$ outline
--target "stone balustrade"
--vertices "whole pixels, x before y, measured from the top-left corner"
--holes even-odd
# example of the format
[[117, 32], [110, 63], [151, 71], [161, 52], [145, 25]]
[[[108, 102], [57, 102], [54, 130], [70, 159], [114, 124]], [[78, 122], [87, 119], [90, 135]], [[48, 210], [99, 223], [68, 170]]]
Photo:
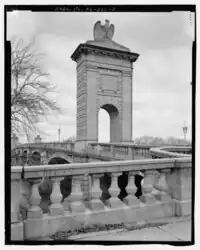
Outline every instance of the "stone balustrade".
[[[192, 172], [191, 157], [177, 159], [173, 158], [163, 159], [155, 159], [103, 162], [55, 165], [46, 165], [26, 167], [24, 176], [25, 180], [21, 180], [22, 167], [13, 167], [11, 171], [11, 238], [14, 240], [26, 239], [50, 235], [61, 229], [71, 229], [90, 224], [96, 224], [100, 223], [109, 224], [125, 222], [132, 222], [149, 218], [156, 218], [168, 216], [176, 216], [189, 215], [191, 212], [191, 176]], [[44, 198], [41, 189], [41, 183], [45, 184], [44, 179], [49, 180], [52, 185], [48, 192], [48, 202], [46, 202], [47, 210], [42, 205]], [[21, 197], [23, 197], [25, 213], [23, 223], [20, 215]], [[26, 183], [23, 187], [23, 192], [21, 188], [22, 183]], [[140, 180], [143, 178], [143, 184], [138, 179], [138, 175]], [[43, 185], [43, 191], [48, 188]]]
[[155, 147], [153, 146], [143, 145], [139, 145], [124, 143], [90, 143], [89, 146], [91, 152], [104, 156], [108, 156], [110, 155], [114, 158], [124, 159], [128, 160], [133, 159], [138, 159], [151, 158], [150, 149], [151, 147]]
[[33, 147], [37, 147], [39, 146], [45, 148], [53, 148], [57, 149], [56, 148], [60, 149], [60, 148], [69, 150], [70, 151], [74, 151], [74, 143], [72, 142], [36, 142], [32, 143], [26, 144], [28, 143], [26, 143], [20, 146], [28, 147], [32, 146]]

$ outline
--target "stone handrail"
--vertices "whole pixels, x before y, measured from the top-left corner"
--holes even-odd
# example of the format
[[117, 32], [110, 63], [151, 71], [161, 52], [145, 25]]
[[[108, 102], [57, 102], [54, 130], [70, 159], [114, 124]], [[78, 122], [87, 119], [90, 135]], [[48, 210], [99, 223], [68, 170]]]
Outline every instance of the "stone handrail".
[[114, 158], [116, 157], [127, 160], [129, 159], [146, 158], [164, 158], [179, 157], [183, 157], [190, 156], [190, 154], [186, 154], [187, 152], [191, 152], [191, 146], [172, 146], [174, 145], [166, 146], [159, 146], [159, 147], [155, 145], [144, 145], [128, 143], [90, 143], [91, 150], [95, 153], [101, 155], [110, 155]]
[[[107, 162], [103, 162], [81, 163], [63, 164], [53, 165], [26, 166], [24, 168], [25, 173], [24, 174], [25, 178], [39, 178], [44, 176], [53, 177], [69, 175], [78, 175], [89, 174], [118, 172], [129, 171], [142, 171], [156, 169], [171, 168], [175, 168], [175, 163], [178, 159], [155, 159], [153, 160], [146, 159], [142, 160], [118, 161]], [[16, 166], [12, 168], [12, 173], [11, 178], [21, 177], [20, 176], [22, 170], [22, 166]], [[183, 160], [184, 164], [182, 167], [191, 162], [190, 158]]]
[[130, 143], [89, 143], [90, 147], [93, 152], [100, 155], [110, 155], [114, 158], [118, 157], [119, 158], [127, 160], [132, 159], [137, 159], [137, 157], [142, 158], [151, 158], [150, 152], [149, 149], [155, 146], [143, 145], [138, 145]]
[[66, 143], [67, 142], [37, 142], [39, 143], [35, 142], [34, 143], [30, 143], [20, 144], [20, 146], [24, 146], [27, 147], [31, 145], [36, 146], [36, 145], [39, 146], [39, 145], [41, 146], [43, 145], [45, 147], [50, 147], [48, 148], [55, 147], [64, 148], [70, 150], [74, 150], [74, 143], [70, 142]]
[[[25, 182], [21, 180], [22, 167], [12, 167], [11, 172], [11, 218], [13, 229], [21, 224], [19, 215], [21, 198], [27, 205], [27, 212], [25, 222], [25, 238], [37, 237], [52, 234], [63, 227], [70, 229], [86, 223], [113, 223], [137, 221], [139, 219], [144, 219], [148, 216], [168, 216], [190, 214], [191, 198], [191, 157], [186, 157], [182, 158], [153, 159], [138, 160], [86, 163], [81, 163], [57, 165], [45, 165], [28, 167], [24, 167], [24, 174]], [[42, 194], [39, 190], [41, 182], [45, 178], [49, 179], [52, 186], [48, 197], [51, 201], [48, 205], [46, 213], [41, 202], [44, 202]], [[124, 186], [128, 196], [121, 195], [123, 188], [117, 185], [120, 178], [126, 178], [128, 184]], [[61, 188], [63, 181], [72, 186], [67, 195]], [[138, 175], [143, 176], [144, 180], [142, 186], [136, 186], [136, 178]], [[105, 185], [105, 178], [110, 178], [110, 186]], [[17, 235], [12, 228], [12, 236]], [[137, 193], [138, 198], [134, 197]], [[20, 183], [24, 183], [22, 187]]]
[[[169, 146], [165, 146], [163, 147], [155, 148], [151, 148], [150, 151], [152, 158], [171, 158], [190, 157], [191, 155], [192, 148], [188, 146], [175, 146], [177, 147]], [[186, 154], [187, 151], [188, 154]], [[183, 151], [184, 153], [182, 153]]]

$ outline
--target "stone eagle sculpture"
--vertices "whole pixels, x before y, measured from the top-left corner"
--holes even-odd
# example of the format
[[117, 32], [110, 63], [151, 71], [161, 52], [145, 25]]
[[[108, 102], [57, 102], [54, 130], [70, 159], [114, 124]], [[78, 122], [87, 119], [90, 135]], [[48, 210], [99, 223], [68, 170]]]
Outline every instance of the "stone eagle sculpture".
[[106, 18], [104, 26], [103, 24], [102, 26], [100, 21], [97, 21], [94, 26], [93, 34], [94, 36], [94, 40], [112, 40], [112, 38], [114, 34], [114, 26], [113, 24], [109, 25], [109, 22], [111, 22], [107, 19]]

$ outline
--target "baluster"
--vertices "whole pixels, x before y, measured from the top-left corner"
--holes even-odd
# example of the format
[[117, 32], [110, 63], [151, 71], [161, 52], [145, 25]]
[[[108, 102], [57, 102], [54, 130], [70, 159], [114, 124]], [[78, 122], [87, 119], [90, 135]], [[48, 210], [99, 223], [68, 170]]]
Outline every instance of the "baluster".
[[111, 185], [109, 189], [109, 192], [111, 196], [109, 199], [107, 204], [111, 207], [114, 208], [123, 207], [123, 203], [118, 197], [118, 196], [120, 192], [120, 188], [118, 186], [118, 176], [122, 174], [120, 173], [112, 173], [111, 176], [112, 180], [111, 178]]
[[140, 198], [141, 201], [148, 204], [152, 203], [156, 201], [155, 197], [152, 192], [154, 188], [153, 186], [154, 186], [155, 175], [156, 171], [150, 170], [146, 170], [144, 174], [144, 178], [142, 188], [143, 193], [141, 197]]
[[31, 179], [32, 185], [31, 190], [31, 194], [29, 199], [30, 203], [30, 208], [28, 210], [28, 218], [31, 219], [41, 218], [43, 213], [39, 205], [40, 205], [40, 202], [41, 198], [39, 192], [39, 185], [41, 181], [41, 179]]
[[104, 176], [102, 175], [104, 174], [92, 174], [94, 175], [90, 176], [91, 180], [91, 193], [90, 208], [91, 210], [96, 211], [102, 210], [104, 209], [104, 205], [100, 199], [102, 192], [102, 190], [100, 188], [100, 177]]
[[129, 146], [128, 149], [128, 157], [127, 158], [131, 160], [132, 158], [133, 160], [133, 148]]
[[156, 191], [155, 197], [159, 200], [163, 201], [167, 201], [171, 200], [171, 196], [169, 194], [169, 186], [167, 180], [167, 176], [166, 176], [170, 171], [170, 169], [161, 169], [160, 174], [158, 178], [158, 180], [155, 186], [155, 187], [158, 191], [157, 193]]
[[63, 178], [64, 177], [54, 177], [52, 178], [51, 178], [53, 182], [52, 192], [50, 196], [52, 204], [51, 203], [50, 209], [50, 213], [53, 217], [55, 215], [59, 215], [64, 213], [64, 209], [62, 203], [61, 205], [62, 196], [60, 188], [60, 183]]
[[71, 211], [76, 213], [77, 212], [84, 212], [85, 210], [85, 206], [83, 202], [83, 193], [81, 187], [81, 177], [83, 176], [73, 176], [72, 179], [72, 188], [71, 193], [69, 197], [70, 204], [71, 208]]
[[128, 194], [123, 200], [123, 202], [127, 205], [131, 206], [135, 205], [139, 205], [140, 204], [140, 200], [136, 198], [135, 194], [137, 190], [137, 187], [135, 185], [135, 177], [136, 173], [134, 172], [129, 172], [128, 183], [127, 188], [126, 186], [126, 190]]
[[115, 146], [114, 145], [110, 145], [111, 149], [111, 157], [115, 158], [113, 157], [115, 157]]

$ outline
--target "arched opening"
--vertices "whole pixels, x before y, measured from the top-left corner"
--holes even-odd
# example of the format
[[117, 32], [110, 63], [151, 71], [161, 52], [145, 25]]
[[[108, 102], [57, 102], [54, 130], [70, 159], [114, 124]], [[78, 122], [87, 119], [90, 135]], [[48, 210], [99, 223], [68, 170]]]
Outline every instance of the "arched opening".
[[118, 142], [120, 141], [119, 134], [120, 134], [118, 129], [119, 123], [119, 113], [116, 107], [110, 104], [105, 104], [100, 108], [98, 116], [98, 141], [101, 142]]
[[100, 109], [99, 112], [98, 117], [99, 121], [98, 126], [98, 142], [110, 142], [110, 119], [109, 115], [107, 111], [103, 109]]
[[50, 160], [48, 163], [48, 165], [62, 164], [66, 164], [70, 163], [66, 160], [60, 157], [55, 157], [51, 159]]

